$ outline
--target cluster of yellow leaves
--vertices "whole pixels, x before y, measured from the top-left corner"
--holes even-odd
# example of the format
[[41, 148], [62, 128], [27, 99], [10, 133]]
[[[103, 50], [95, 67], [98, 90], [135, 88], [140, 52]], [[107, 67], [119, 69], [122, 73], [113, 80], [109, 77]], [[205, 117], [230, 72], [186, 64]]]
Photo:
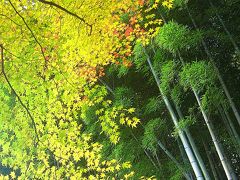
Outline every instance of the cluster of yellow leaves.
[[155, 0], [152, 6], [151, 5], [151, 9], [150, 7], [149, 10], [156, 9], [157, 9], [160, 4], [163, 6], [169, 8], [167, 9], [171, 9], [173, 6], [173, 0], [162, 0], [164, 1], [159, 0]]
[[[1, 117], [2, 117], [0, 131], [5, 133], [1, 133], [0, 144], [2, 148], [0, 155], [2, 165], [12, 167], [14, 170], [21, 169], [22, 173], [20, 177], [23, 179], [26, 177], [31, 178], [38, 178], [42, 179], [47, 178], [60, 179], [64, 177], [68, 177], [71, 179], [94, 179], [104, 179], [104, 177], [111, 177], [120, 171], [126, 168], [125, 164], [121, 164], [115, 160], [107, 161], [102, 161], [101, 154], [102, 145], [96, 142], [92, 141], [90, 134], [81, 133], [81, 126], [74, 115], [82, 105], [83, 101], [67, 103], [67, 100], [71, 101], [68, 96], [70, 94], [62, 94], [63, 98], [59, 99], [60, 95], [56, 92], [54, 90], [48, 89], [48, 94], [40, 93], [41, 99], [37, 96], [32, 96], [33, 100], [39, 104], [43, 104], [48, 108], [42, 111], [37, 107], [30, 106], [30, 110], [36, 107], [37, 111], [32, 111], [37, 125], [40, 141], [37, 146], [35, 146], [36, 140], [35, 135], [28, 121], [26, 121], [27, 116], [23, 109], [17, 103], [11, 110], [8, 105], [12, 96], [6, 96], [7, 89], [1, 86], [0, 97], [3, 101], [0, 102], [1, 108], [2, 106], [5, 111], [0, 113]], [[89, 89], [85, 88], [85, 93], [82, 95], [90, 95], [92, 93], [96, 93], [100, 89], [95, 87], [96, 88]], [[93, 98], [91, 103], [95, 103], [99, 99]], [[13, 119], [12, 112], [18, 111]], [[46, 97], [49, 96], [54, 99], [54, 101]], [[106, 93], [99, 91], [100, 95]], [[91, 172], [97, 171], [93, 175]], [[90, 174], [89, 177], [85, 174]]]
[[173, 0], [164, 0], [162, 3], [162, 5], [168, 8], [169, 9], [173, 8]]
[[133, 128], [137, 126], [141, 120], [136, 117], [133, 116], [133, 114], [135, 110], [134, 108], [125, 109], [123, 106], [111, 106], [111, 101], [107, 101], [107, 103], [105, 102], [103, 102], [103, 108], [100, 109], [96, 111], [96, 115], [97, 115], [100, 117], [98, 118], [100, 122], [102, 127], [102, 131], [108, 135], [106, 136], [109, 136], [111, 142], [115, 144], [119, 141], [120, 137], [120, 125], [126, 125]]
[[120, 137], [120, 126], [125, 125], [133, 128], [137, 126], [140, 121], [138, 118], [133, 116], [135, 111], [135, 108], [131, 108], [127, 109], [122, 106], [117, 106], [113, 105], [111, 100], [106, 99], [107, 91], [103, 86], [96, 85], [90, 89], [85, 88], [84, 94], [84, 98], [81, 102], [85, 104], [81, 106], [81, 117], [84, 121], [86, 118], [86, 112], [88, 108], [94, 105], [100, 105], [101, 108], [97, 109], [95, 113], [98, 117], [102, 130], [110, 139], [111, 142], [115, 144], [119, 141]]

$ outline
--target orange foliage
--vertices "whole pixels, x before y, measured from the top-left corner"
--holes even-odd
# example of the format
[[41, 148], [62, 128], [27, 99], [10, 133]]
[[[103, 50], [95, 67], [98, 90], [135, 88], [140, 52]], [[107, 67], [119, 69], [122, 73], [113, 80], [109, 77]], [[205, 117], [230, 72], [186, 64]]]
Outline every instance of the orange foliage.
[[138, 4], [141, 6], [143, 6], [145, 2], [145, 0], [138, 0]]
[[133, 31], [133, 28], [131, 27], [127, 27], [126, 32], [125, 30], [125, 35], [126, 37], [130, 36]]

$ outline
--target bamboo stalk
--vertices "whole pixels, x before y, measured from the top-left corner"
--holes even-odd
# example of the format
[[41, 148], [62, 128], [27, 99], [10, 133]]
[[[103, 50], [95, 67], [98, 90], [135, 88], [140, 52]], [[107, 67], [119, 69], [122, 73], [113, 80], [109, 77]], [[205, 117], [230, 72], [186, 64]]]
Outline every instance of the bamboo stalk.
[[[204, 40], [202, 40], [202, 44], [204, 48], [205, 52], [207, 55], [209, 59], [213, 65], [215, 71], [218, 78], [223, 89], [228, 100], [230, 105], [237, 120], [239, 125], [240, 125], [240, 116], [235, 104], [234, 101], [233, 101], [228, 89], [215, 63], [210, 52], [209, 51], [207, 46]], [[191, 20], [193, 25], [194, 25], [195, 29], [198, 29], [197, 25], [190, 12], [187, 6], [186, 6], [188, 13], [189, 16]]]
[[[166, 96], [164, 94], [161, 88], [160, 87], [160, 81], [153, 67], [149, 56], [146, 51], [144, 47], [143, 48], [144, 52], [147, 57], [147, 61], [153, 75], [160, 92], [161, 95], [168, 110], [175, 126], [177, 129], [178, 127], [178, 120], [176, 115], [170, 102]], [[181, 130], [180, 132], [179, 130], [179, 135], [182, 142], [187, 155], [194, 172], [197, 179], [201, 180], [204, 179], [201, 171], [199, 167], [196, 159], [194, 155], [187, 139]]]
[[[198, 161], [200, 167], [204, 175], [205, 179], [209, 180], [211, 179], [206, 167], [204, 162], [200, 154], [192, 136], [188, 128], [187, 128], [184, 130], [186, 134], [191, 146], [192, 146], [193, 151]], [[179, 107], [177, 107], [179, 106], [175, 104], [177, 112], [181, 120], [182, 119], [184, 118], [182, 113]]]
[[214, 163], [211, 157], [209, 148], [207, 146], [205, 142], [203, 141], [204, 146], [207, 156], [208, 160], [210, 165], [211, 171], [213, 174], [215, 180], [218, 180], [218, 177], [215, 166], [214, 167]]

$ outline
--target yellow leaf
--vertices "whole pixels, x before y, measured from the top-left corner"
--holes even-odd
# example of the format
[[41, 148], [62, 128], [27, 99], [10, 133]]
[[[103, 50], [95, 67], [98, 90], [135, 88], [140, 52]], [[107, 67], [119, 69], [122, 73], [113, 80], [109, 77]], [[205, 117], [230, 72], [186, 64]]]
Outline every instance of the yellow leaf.
[[16, 178], [15, 172], [12, 171], [10, 174], [11, 178], [14, 179]]
[[131, 113], [135, 112], [135, 108], [132, 108], [128, 109], [128, 112]]

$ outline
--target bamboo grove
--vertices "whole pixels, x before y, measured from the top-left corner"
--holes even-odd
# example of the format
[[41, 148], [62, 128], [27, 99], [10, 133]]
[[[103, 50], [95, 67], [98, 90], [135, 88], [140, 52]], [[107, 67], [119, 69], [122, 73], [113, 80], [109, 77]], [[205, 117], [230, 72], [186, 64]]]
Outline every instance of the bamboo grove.
[[240, 0], [223, 1], [197, 0], [71, 0], [0, 0], [0, 45], [1, 55], [0, 92], [0, 179], [91, 179], [121, 179], [200, 180], [221, 179], [236, 180], [240, 178], [240, 43]]

